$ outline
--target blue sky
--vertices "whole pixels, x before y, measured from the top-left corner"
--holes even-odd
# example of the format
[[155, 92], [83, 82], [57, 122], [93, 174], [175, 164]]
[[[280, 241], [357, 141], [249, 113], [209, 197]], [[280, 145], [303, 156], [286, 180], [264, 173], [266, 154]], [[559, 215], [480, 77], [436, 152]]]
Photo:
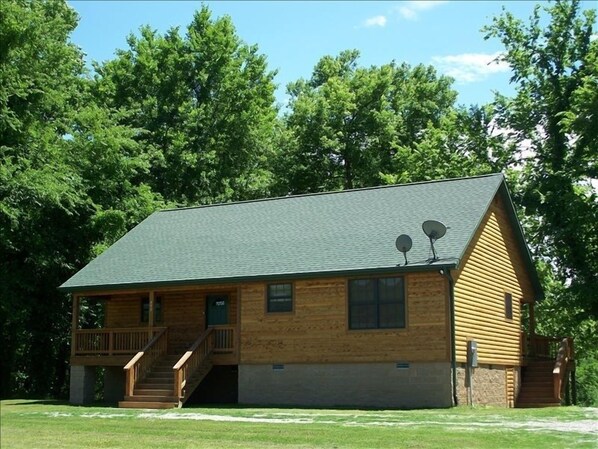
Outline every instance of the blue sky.
[[[408, 1], [392, 2], [330, 1], [326, 2], [312, 1], [219, 1], [206, 2], [214, 16], [230, 15], [239, 35], [247, 44], [257, 44], [261, 53], [267, 56], [270, 69], [278, 70], [276, 81], [279, 85], [276, 96], [281, 105], [286, 100], [285, 89], [288, 82], [309, 77], [316, 62], [324, 55], [335, 55], [345, 49], [358, 49], [361, 53], [360, 64], [365, 66], [385, 64], [392, 60], [414, 64], [422, 63], [435, 65], [439, 71], [455, 78], [454, 88], [459, 92], [458, 102], [462, 104], [485, 103], [493, 99], [493, 91], [511, 95], [508, 66], [488, 64], [503, 48], [497, 40], [484, 40], [480, 28], [491, 22], [492, 17], [500, 13], [502, 6], [524, 20], [529, 16], [536, 2], [518, 1], [505, 2], [483, 1]], [[194, 1], [69, 1], [80, 16], [80, 22], [71, 39], [86, 53], [88, 62], [112, 59], [117, 48], [126, 48], [126, 36], [145, 23], [162, 32], [173, 26], [179, 26], [183, 31], [191, 20], [194, 11], [200, 8], [202, 3]], [[584, 7], [593, 6], [589, 1]]]

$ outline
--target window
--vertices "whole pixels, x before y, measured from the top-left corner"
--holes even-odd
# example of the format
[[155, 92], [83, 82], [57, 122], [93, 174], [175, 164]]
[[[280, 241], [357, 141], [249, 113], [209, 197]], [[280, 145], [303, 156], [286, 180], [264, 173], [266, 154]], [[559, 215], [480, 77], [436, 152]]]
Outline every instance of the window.
[[505, 309], [505, 318], [508, 319], [513, 319], [513, 309], [512, 294], [510, 293], [505, 293], [504, 303]]
[[283, 284], [269, 284], [267, 290], [267, 312], [292, 312], [293, 306], [292, 283], [285, 283]]
[[[142, 298], [141, 305], [141, 323], [149, 323], [149, 299], [150, 298], [146, 297]], [[162, 322], [162, 304], [161, 297], [156, 297], [154, 300], [154, 323]]]
[[405, 299], [403, 278], [398, 278], [360, 279], [349, 281], [349, 329], [372, 329], [405, 328]]

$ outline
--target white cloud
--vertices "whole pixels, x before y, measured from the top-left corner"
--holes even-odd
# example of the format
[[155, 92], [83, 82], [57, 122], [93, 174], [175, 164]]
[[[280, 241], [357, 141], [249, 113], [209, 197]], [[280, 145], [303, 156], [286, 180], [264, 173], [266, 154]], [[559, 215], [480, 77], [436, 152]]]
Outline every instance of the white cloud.
[[458, 82], [464, 84], [483, 80], [489, 76], [496, 73], [508, 72], [510, 68], [506, 62], [497, 60], [501, 53], [497, 52], [492, 54], [476, 53], [467, 53], [455, 55], [441, 56], [436, 56], [432, 58], [432, 63], [443, 73], [454, 78]]
[[445, 0], [439, 0], [435, 1], [427, 0], [414, 0], [410, 1], [406, 1], [397, 8], [398, 13], [405, 19], [410, 20], [417, 20], [420, 12], [432, 9], [443, 4], [448, 2]]
[[594, 41], [598, 39], [598, 33], [595, 33], [590, 36], [590, 41]]
[[383, 15], [380, 15], [372, 17], [364, 21], [363, 26], [366, 27], [375, 27], [373, 26], [383, 27], [385, 26], [387, 22], [387, 18]]

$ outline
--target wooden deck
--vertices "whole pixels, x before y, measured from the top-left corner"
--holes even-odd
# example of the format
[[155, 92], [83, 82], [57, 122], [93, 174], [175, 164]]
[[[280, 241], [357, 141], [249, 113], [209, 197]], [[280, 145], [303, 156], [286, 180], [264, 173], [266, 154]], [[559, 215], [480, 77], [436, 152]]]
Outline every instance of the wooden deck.
[[[71, 365], [100, 366], [124, 366], [149, 343], [151, 339], [168, 328], [165, 327], [137, 327], [131, 328], [78, 329], [74, 332]], [[238, 330], [236, 325], [209, 326], [213, 331], [214, 346], [212, 360], [214, 365], [234, 365], [239, 364]], [[170, 351], [172, 355], [182, 356], [188, 348], [177, 351]]]

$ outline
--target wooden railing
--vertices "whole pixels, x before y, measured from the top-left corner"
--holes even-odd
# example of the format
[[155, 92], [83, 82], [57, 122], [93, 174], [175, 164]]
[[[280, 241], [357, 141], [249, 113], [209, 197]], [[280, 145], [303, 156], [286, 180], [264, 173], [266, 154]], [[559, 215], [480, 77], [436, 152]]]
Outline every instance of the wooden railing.
[[214, 353], [222, 354], [225, 353], [231, 353], [235, 352], [236, 348], [235, 339], [235, 332], [236, 326], [220, 325], [210, 326], [214, 331]]
[[521, 335], [521, 348], [523, 356], [529, 356], [533, 357], [554, 359], [557, 357], [562, 339], [560, 338], [548, 337], [537, 335], [527, 336], [524, 332]]
[[571, 363], [574, 361], [573, 340], [572, 338], [563, 338], [560, 343], [560, 346], [556, 358], [556, 362], [553, 371], [553, 376], [554, 396], [556, 400], [561, 400], [566, 387], [569, 372]]
[[126, 396], [132, 396], [136, 385], [139, 381], [143, 379], [155, 361], [167, 352], [168, 342], [167, 333], [167, 329], [163, 328], [160, 332], [153, 337], [142, 350], [135, 355], [127, 364], [124, 368], [126, 375]]
[[74, 346], [73, 355], [77, 356], [84, 355], [118, 355], [135, 354], [148, 343], [148, 341], [166, 328], [152, 328], [144, 327], [142, 328], [118, 328], [96, 329], [80, 329], [75, 331]]
[[205, 332], [201, 334], [191, 347], [179, 360], [173, 367], [174, 375], [174, 395], [182, 400], [185, 396], [185, 388], [195, 372], [208, 358], [214, 350], [215, 338], [214, 328], [208, 328]]

